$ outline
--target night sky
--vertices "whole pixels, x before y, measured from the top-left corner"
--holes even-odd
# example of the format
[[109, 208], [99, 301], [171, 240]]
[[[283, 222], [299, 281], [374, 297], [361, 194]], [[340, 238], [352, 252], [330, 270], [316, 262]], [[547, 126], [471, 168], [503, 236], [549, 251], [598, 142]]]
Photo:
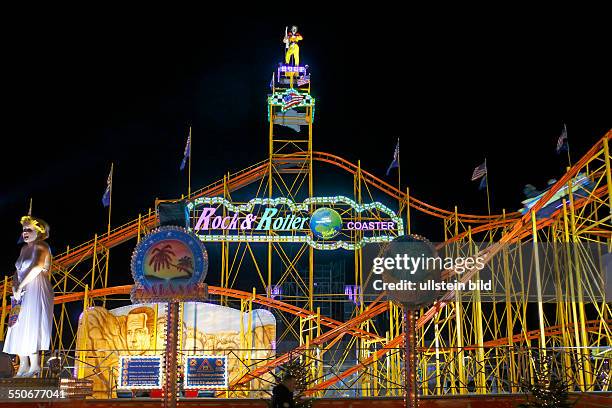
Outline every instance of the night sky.
[[[486, 214], [486, 197], [470, 179], [472, 170], [487, 157], [493, 212], [518, 209], [526, 182], [542, 188], [548, 179], [560, 177], [568, 158], [556, 155], [555, 146], [564, 122], [567, 126], [572, 159], [577, 159], [612, 126], [612, 112], [609, 35], [591, 26], [586, 32], [568, 24], [547, 30], [536, 21], [505, 23], [493, 21], [475, 23], [435, 21], [419, 29], [398, 17], [322, 22], [297, 17], [256, 19], [215, 17], [171, 21], [117, 18], [97, 22], [87, 19], [40, 21], [28, 28], [5, 49], [5, 108], [0, 206], [0, 266], [4, 274], [11, 274], [18, 253], [19, 217], [26, 213], [30, 196], [34, 201], [34, 214], [52, 224], [51, 246], [57, 253], [106, 231], [107, 212], [100, 203], [111, 161], [115, 163], [113, 195], [113, 226], [127, 222], [153, 206], [155, 198], [174, 198], [187, 191], [187, 176], [179, 168], [189, 125], [193, 125], [193, 188], [198, 188], [267, 157], [266, 99], [271, 74], [283, 55], [282, 37], [285, 25], [297, 24], [304, 39], [300, 44], [302, 61], [311, 67], [313, 95], [317, 100], [313, 148], [355, 161], [360, 158], [364, 169], [384, 179], [398, 136], [401, 140], [402, 183], [419, 199], [450, 210], [456, 204], [462, 212]], [[416, 233], [441, 233], [441, 222], [423, 218]], [[315, 187], [334, 191], [335, 187], [315, 178]], [[386, 179], [396, 184], [396, 173]]]

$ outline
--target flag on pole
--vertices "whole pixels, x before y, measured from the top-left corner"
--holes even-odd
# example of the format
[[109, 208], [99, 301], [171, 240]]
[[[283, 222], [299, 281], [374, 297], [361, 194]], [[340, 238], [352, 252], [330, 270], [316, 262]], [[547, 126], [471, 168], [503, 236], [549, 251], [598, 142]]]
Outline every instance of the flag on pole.
[[303, 86], [309, 83], [310, 81], [310, 75], [308, 75], [298, 78], [297, 83], [298, 86]]
[[191, 135], [191, 132], [190, 132], [187, 140], [184, 152], [184, 156], [180, 166], [180, 171], [184, 170], [185, 166], [186, 166], [187, 160], [190, 156]]
[[486, 189], [487, 203], [487, 207], [489, 215], [491, 214], [491, 210], [490, 203], [488, 183], [487, 179], [488, 177], [488, 173], [486, 161], [486, 157], [484, 162], [480, 165], [475, 168], [473, 172], [471, 180], [475, 181], [481, 178], [478, 189], [482, 190]]
[[112, 186], [112, 166], [107, 179], [107, 186], [102, 198], [102, 202], [104, 207], [109, 207], [110, 205], [111, 194]]
[[304, 96], [296, 92], [291, 92], [283, 97], [283, 103], [282, 110], [285, 111], [289, 109], [294, 106], [298, 105], [304, 100]]
[[388, 176], [392, 168], [399, 168], [399, 138], [398, 138], [395, 150], [393, 156], [393, 160], [387, 170], [386, 175]]
[[272, 77], [270, 83], [270, 90], [273, 91], [275, 83], [274, 82], [274, 74], [273, 72]]
[[479, 190], [482, 190], [486, 188], [487, 186], [487, 179], [488, 175], [486, 173], [484, 177], [483, 176], [479, 185]]
[[569, 149], [568, 142], [567, 129], [565, 124], [564, 123], [563, 128], [561, 134], [558, 139], [556, 150], [557, 154], [559, 154], [563, 151], [568, 151]]
[[486, 158], [485, 161], [474, 169], [471, 180], [475, 181], [483, 177], [486, 177], [487, 173], [487, 171]]

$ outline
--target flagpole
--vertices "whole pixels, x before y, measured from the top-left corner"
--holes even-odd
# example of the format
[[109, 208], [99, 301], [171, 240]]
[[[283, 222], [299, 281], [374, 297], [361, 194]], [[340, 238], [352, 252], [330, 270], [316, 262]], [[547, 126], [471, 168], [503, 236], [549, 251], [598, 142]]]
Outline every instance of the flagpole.
[[564, 128], [566, 137], [567, 151], [568, 161], [570, 169], [572, 166], [570, 152], [569, 141], [569, 137], [568, 137], [566, 124], [564, 122]]
[[491, 213], [490, 199], [489, 190], [488, 175], [487, 175], [486, 184], [487, 200], [488, 214], [490, 217]]
[[399, 206], [400, 212], [399, 216], [401, 217], [402, 204], [401, 195], [402, 190], [401, 189], [401, 170], [400, 159], [399, 142], [399, 136], [398, 139], [397, 143], [398, 155], [398, 159], [397, 157], [398, 165], [398, 189], [400, 193], [399, 196], [400, 197], [399, 202]]
[[486, 157], [485, 160], [485, 168], [486, 172], [485, 177], [486, 188], [487, 202], [488, 213], [489, 217], [491, 215], [490, 196], [489, 192], [488, 173], [488, 168], [486, 162]]
[[189, 130], [189, 134], [188, 138], [189, 144], [189, 156], [188, 161], [189, 159], [188, 166], [188, 194], [187, 196], [189, 200], [191, 193], [191, 164], [192, 150], [193, 152], [192, 145], [192, 139], [191, 134], [192, 136], [192, 130], [190, 125]]
[[113, 161], [112, 163], [111, 161], [111, 168], [110, 172], [111, 176], [111, 180], [109, 194], [109, 207], [108, 216], [107, 233], [107, 237], [110, 237], [111, 221], [112, 200], [113, 179], [114, 165]]
[[[108, 279], [109, 264], [110, 252], [110, 240], [111, 224], [112, 202], [112, 195], [114, 171], [114, 164], [115, 163], [111, 162], [110, 178], [109, 199], [108, 221], [107, 228], [107, 234], [106, 251], [107, 249], [106, 257], [105, 266], [104, 287], [107, 287]], [[103, 301], [102, 307], [106, 307], [106, 297]]]

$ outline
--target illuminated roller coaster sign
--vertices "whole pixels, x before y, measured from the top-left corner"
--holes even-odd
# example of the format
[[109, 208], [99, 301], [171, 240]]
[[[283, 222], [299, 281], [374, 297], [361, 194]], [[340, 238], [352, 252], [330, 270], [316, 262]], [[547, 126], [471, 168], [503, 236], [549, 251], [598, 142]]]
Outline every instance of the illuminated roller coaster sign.
[[342, 196], [332, 197], [311, 197], [298, 204], [287, 198], [255, 198], [243, 204], [234, 204], [222, 197], [207, 197], [195, 199], [187, 205], [191, 215], [191, 230], [204, 242], [282, 242], [307, 243], [318, 250], [333, 250], [341, 248], [348, 250], [355, 250], [369, 243], [388, 242], [404, 234], [403, 221], [395, 212], [379, 202], [360, 204], [349, 198]]

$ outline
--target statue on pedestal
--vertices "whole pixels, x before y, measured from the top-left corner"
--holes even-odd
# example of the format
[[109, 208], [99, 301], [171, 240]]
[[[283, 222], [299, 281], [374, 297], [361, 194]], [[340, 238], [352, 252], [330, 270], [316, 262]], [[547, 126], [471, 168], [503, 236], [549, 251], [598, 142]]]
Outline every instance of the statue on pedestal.
[[299, 49], [298, 42], [304, 38], [298, 32], [297, 26], [292, 26], [290, 31], [288, 32], [286, 26], [285, 32], [285, 36], [283, 40], [285, 44], [286, 51], [285, 56], [285, 64], [289, 64], [291, 61], [292, 56], [293, 58], [293, 66], [299, 66]]
[[20, 309], [15, 319], [9, 319], [9, 325], [3, 349], [5, 353], [18, 355], [20, 363], [16, 377], [33, 377], [39, 375], [41, 370], [38, 351], [43, 350], [48, 350], [50, 346], [53, 316], [53, 291], [50, 281], [50, 269], [52, 257], [48, 244], [44, 241], [49, 237], [49, 225], [44, 221], [29, 215], [21, 218], [23, 247], [15, 264], [16, 270], [13, 280], [13, 289], [12, 304]]

